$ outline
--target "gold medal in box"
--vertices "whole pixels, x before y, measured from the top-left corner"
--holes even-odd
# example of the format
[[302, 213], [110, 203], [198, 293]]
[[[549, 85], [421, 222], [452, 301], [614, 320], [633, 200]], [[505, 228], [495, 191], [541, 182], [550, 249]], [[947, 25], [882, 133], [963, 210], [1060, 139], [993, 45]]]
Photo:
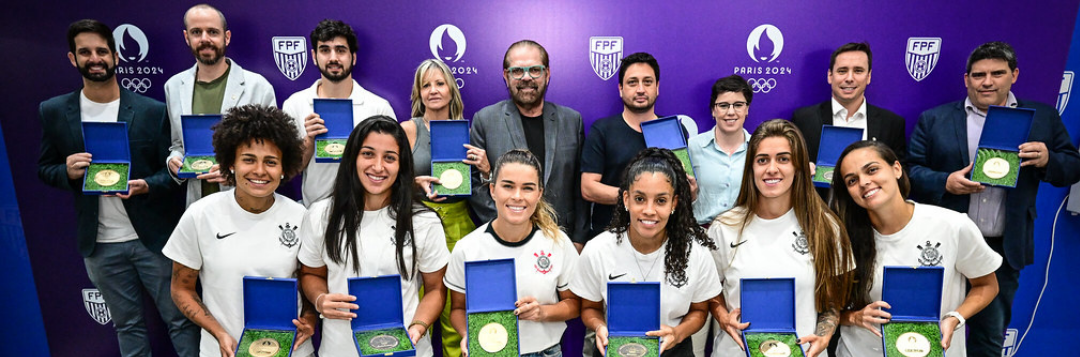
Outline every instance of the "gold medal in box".
[[355, 124], [354, 119], [353, 104], [351, 99], [314, 98], [312, 102], [314, 112], [323, 122], [326, 132], [316, 136], [315, 161], [322, 163], [333, 163], [341, 160], [349, 136]]
[[222, 114], [202, 114], [198, 115], [181, 115], [181, 127], [183, 143], [183, 149], [185, 153], [181, 166], [177, 172], [177, 178], [193, 178], [203, 174], [209, 173], [212, 167], [217, 164], [212, 143], [213, 131], [213, 126], [221, 120]]
[[340, 160], [344, 152], [347, 139], [318, 139], [316, 143], [317, 148], [316, 155], [316, 159], [323, 159]]
[[124, 193], [128, 191], [129, 172], [131, 164], [126, 122], [82, 122], [84, 146], [87, 152], [94, 158], [88, 164], [85, 169], [82, 188], [83, 193], [94, 195]]
[[440, 181], [431, 188], [440, 196], [466, 196], [472, 193], [472, 166], [463, 161], [480, 159], [469, 154], [465, 145], [469, 143], [469, 122], [464, 120], [433, 120], [429, 122], [431, 141], [431, 175]]
[[86, 179], [84, 183], [84, 192], [113, 193], [123, 193], [128, 191], [128, 164], [124, 163], [91, 163], [86, 172]]

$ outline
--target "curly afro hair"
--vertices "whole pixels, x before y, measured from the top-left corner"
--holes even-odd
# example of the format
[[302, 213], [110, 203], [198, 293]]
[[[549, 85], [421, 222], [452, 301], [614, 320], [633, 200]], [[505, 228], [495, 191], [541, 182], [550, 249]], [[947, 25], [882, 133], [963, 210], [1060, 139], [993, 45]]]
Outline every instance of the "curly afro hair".
[[236, 151], [239, 146], [247, 143], [268, 141], [276, 145], [282, 153], [281, 162], [285, 178], [282, 182], [289, 180], [301, 171], [303, 147], [303, 142], [293, 119], [278, 108], [268, 106], [251, 104], [232, 108], [226, 113], [221, 121], [213, 126], [214, 132], [212, 142], [215, 152], [215, 157], [220, 166], [220, 172], [229, 185], [236, 185], [235, 177], [232, 171], [236, 158]]

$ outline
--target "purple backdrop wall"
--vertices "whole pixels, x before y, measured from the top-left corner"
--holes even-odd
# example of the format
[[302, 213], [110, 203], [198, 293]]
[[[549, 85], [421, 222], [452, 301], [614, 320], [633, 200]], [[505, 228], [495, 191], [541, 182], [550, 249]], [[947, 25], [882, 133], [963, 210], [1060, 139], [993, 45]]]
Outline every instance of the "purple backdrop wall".
[[[279, 105], [288, 95], [311, 85], [319, 75], [309, 55], [302, 75], [292, 81], [274, 64], [274, 36], [306, 36], [318, 21], [329, 16], [351, 23], [359, 35], [360, 49], [354, 76], [365, 87], [391, 101], [399, 119], [409, 117], [409, 93], [414, 67], [422, 60], [433, 56], [430, 42], [433, 31], [446, 23], [455, 26], [465, 38], [457, 43], [450, 34], [440, 37], [447, 63], [459, 71], [467, 115], [508, 96], [500, 76], [502, 55], [509, 43], [528, 37], [545, 45], [551, 56], [552, 81], [547, 99], [580, 110], [588, 126], [593, 121], [621, 110], [615, 78], [604, 80], [590, 65], [590, 36], [621, 36], [622, 55], [640, 51], [652, 52], [661, 63], [663, 78], [657, 109], [659, 114], [685, 114], [695, 118], [701, 132], [713, 126], [707, 107], [710, 83], [739, 69], [776, 86], [756, 96], [747, 124], [751, 128], [772, 117], [787, 118], [795, 108], [829, 99], [825, 79], [830, 51], [848, 41], [869, 41], [875, 52], [873, 79], [867, 93], [870, 103], [888, 108], [907, 118], [909, 131], [921, 110], [963, 97], [964, 62], [969, 51], [982, 42], [1001, 39], [1016, 46], [1023, 75], [1013, 89], [1021, 97], [1053, 104], [1060, 84], [1078, 5], [1075, 1], [1047, 1], [1031, 7], [1004, 0], [943, 2], [926, 0], [898, 2], [798, 1], [590, 1], [349, 2], [268, 0], [216, 3], [228, 18], [233, 38], [227, 54], [247, 69], [263, 74], [276, 88]], [[81, 80], [66, 58], [65, 28], [79, 18], [97, 18], [116, 28], [125, 23], [120, 80], [163, 101], [163, 84], [170, 76], [194, 65], [182, 37], [181, 13], [195, 1], [153, 2], [126, 0], [112, 2], [14, 1], [0, 17], [0, 45], [9, 50], [2, 61], [9, 70], [0, 91], [7, 108], [0, 119], [9, 148], [13, 173], [51, 350], [55, 356], [84, 355], [113, 356], [117, 349], [111, 326], [102, 326], [88, 317], [80, 291], [91, 287], [74, 244], [74, 212], [69, 194], [43, 185], [35, 176], [40, 132], [36, 105], [49, 97], [77, 89]], [[908, 73], [905, 55], [911, 37], [940, 38], [938, 61], [920, 82]], [[1028, 269], [1017, 302], [1027, 312], [1042, 273]], [[748, 41], [752, 31], [769, 23], [783, 36], [762, 36], [761, 41]], [[1047, 234], [1053, 211], [1040, 205], [1039, 236]], [[1049, 326], [1069, 337], [1078, 332], [1073, 324], [1052, 320]], [[155, 337], [157, 355], [172, 355], [163, 338]], [[756, 62], [747, 50], [755, 44], [759, 45]], [[161, 337], [161, 325], [152, 325], [152, 332]]]

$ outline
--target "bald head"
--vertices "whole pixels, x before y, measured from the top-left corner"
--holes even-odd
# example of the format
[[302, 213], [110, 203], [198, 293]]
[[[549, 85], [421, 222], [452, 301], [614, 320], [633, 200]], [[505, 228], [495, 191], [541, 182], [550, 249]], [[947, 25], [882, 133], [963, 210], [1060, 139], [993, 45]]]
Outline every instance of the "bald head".
[[221, 11], [214, 7], [210, 5], [206, 4], [200, 4], [193, 6], [186, 11], [183, 19], [185, 31], [190, 28], [189, 23], [189, 18], [197, 13], [204, 12], [216, 13], [220, 19], [221, 31], [228, 31], [227, 22], [224, 15]]

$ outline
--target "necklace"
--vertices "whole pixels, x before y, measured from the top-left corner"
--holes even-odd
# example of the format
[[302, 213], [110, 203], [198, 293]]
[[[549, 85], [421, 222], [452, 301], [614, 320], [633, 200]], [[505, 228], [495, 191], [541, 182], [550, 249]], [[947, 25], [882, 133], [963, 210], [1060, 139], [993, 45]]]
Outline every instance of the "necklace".
[[[659, 260], [659, 257], [663, 254], [660, 254], [659, 248], [656, 253], [656, 257], [653, 260], [652, 264], [647, 272], [643, 270], [639, 260], [636, 255], [637, 254], [633, 255], [634, 261], [638, 268], [642, 278], [641, 281], [643, 282], [648, 280], [647, 278], [655, 268]], [[632, 251], [636, 252], [632, 245], [630, 247]]]

